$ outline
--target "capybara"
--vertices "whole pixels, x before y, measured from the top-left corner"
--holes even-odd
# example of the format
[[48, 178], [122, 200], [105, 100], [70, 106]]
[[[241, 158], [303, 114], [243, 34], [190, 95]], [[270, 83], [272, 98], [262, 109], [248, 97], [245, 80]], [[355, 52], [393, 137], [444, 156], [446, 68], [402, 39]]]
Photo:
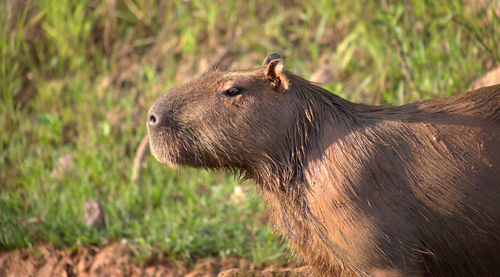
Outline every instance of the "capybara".
[[152, 153], [159, 161], [173, 165], [240, 171], [245, 178], [253, 179], [270, 207], [274, 226], [284, 233], [318, 276], [498, 276], [500, 270], [500, 85], [485, 87], [456, 96], [413, 103], [401, 106], [373, 106], [350, 102], [286, 70], [280, 55], [270, 54], [262, 66], [251, 70], [228, 72], [214, 69], [181, 86], [170, 90], [155, 103], [148, 113], [148, 130]]

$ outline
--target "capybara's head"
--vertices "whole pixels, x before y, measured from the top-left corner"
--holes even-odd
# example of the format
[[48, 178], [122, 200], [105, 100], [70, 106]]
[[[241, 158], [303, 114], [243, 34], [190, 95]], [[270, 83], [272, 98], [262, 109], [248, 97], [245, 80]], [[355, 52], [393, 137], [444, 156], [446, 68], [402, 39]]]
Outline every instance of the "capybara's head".
[[212, 70], [183, 85], [170, 90], [156, 101], [148, 113], [147, 125], [152, 153], [159, 161], [173, 165], [215, 168], [236, 168], [245, 169], [269, 160], [280, 160], [276, 156], [285, 154], [287, 147], [287, 130], [292, 121], [289, 95], [287, 92], [290, 72], [285, 71], [281, 56], [272, 53], [264, 61], [263, 66], [252, 70], [231, 72]]

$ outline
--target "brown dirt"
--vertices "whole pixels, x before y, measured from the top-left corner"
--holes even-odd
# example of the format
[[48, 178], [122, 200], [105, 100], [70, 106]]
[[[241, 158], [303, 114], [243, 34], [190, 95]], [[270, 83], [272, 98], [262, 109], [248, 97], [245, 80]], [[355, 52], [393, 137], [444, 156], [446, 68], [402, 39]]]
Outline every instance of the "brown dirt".
[[266, 268], [254, 269], [251, 263], [243, 259], [233, 258], [222, 259], [216, 258], [202, 260], [193, 266], [188, 267], [179, 265], [158, 251], [148, 259], [142, 262], [135, 258], [132, 248], [126, 244], [120, 243], [115, 243], [102, 247], [88, 246], [80, 247], [75, 250], [67, 249], [59, 250], [49, 246], [39, 246], [33, 250], [19, 249], [0, 254], [0, 276], [121, 276], [165, 276], [169, 277], [184, 276], [207, 276], [242, 277], [259, 276], [263, 277], [272, 276], [307, 276], [311, 274], [306, 267], [294, 267], [280, 268], [276, 266], [267, 266]]

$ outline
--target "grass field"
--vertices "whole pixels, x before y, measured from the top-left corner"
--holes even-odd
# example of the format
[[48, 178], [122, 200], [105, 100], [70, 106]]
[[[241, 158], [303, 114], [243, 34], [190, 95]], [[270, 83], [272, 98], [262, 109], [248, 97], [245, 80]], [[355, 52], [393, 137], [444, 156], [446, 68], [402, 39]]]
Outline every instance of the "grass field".
[[[142, 137], [146, 134], [145, 121], [147, 110], [159, 95], [203, 70], [222, 52], [229, 50], [228, 58], [238, 68], [257, 67], [268, 53], [277, 52], [285, 56], [288, 69], [307, 78], [326, 65], [334, 76], [324, 86], [336, 93], [355, 101], [399, 104], [411, 101], [455, 94], [465, 90], [472, 81], [500, 63], [500, 3], [496, 1], [284, 1], [280, 4], [257, 0], [246, 1], [64, 0], [3, 0], [0, 7], [0, 251], [48, 243], [61, 247], [106, 243], [124, 239], [136, 246], [138, 257], [147, 257], [154, 247], [179, 261], [189, 263], [201, 257], [220, 256], [238, 256], [260, 263], [287, 259], [291, 256], [286, 245], [263, 220], [265, 207], [251, 189], [248, 197], [238, 192], [251, 187], [250, 181], [241, 185], [234, 177], [220, 172], [210, 172], [191, 169], [170, 169], [151, 158], [146, 160], [141, 188], [134, 185], [130, 178], [133, 156]], [[104, 228], [86, 226], [83, 222], [83, 202], [97, 198], [102, 204], [106, 215]]]

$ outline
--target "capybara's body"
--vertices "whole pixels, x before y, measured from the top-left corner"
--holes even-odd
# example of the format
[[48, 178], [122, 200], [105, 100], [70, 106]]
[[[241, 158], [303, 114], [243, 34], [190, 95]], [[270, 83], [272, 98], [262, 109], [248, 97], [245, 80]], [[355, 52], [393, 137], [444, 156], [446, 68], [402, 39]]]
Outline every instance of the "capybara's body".
[[152, 152], [162, 162], [184, 166], [237, 169], [257, 183], [261, 193], [271, 206], [274, 225], [285, 234], [318, 275], [403, 276], [494, 276], [500, 273], [500, 84], [451, 97], [398, 106], [371, 106], [349, 102], [285, 70], [278, 55], [269, 55], [263, 66], [253, 70], [234, 72], [212, 71], [163, 95], [150, 110], [148, 127]]

